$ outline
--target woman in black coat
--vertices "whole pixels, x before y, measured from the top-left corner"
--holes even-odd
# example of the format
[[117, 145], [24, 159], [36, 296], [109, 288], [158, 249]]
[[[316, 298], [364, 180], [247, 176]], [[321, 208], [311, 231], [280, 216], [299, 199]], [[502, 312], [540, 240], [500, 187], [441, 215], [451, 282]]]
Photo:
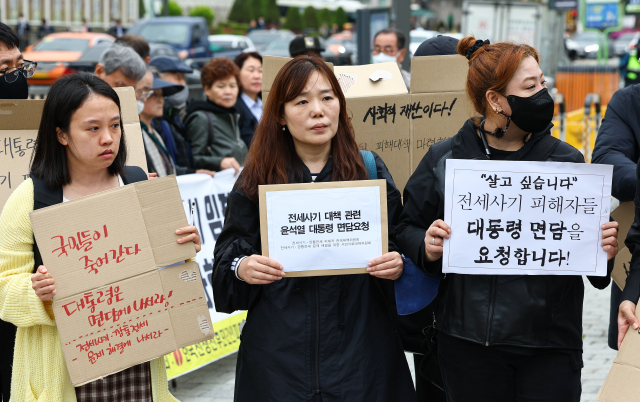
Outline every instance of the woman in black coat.
[[[260, 217], [257, 193], [259, 184], [273, 184], [365, 180], [368, 175], [356, 144], [345, 106], [345, 98], [333, 73], [320, 58], [301, 56], [285, 65], [276, 78], [244, 169], [228, 199], [224, 228], [216, 243], [213, 282], [214, 299], [217, 311], [230, 312], [248, 309], [247, 321], [242, 331], [236, 374], [235, 400], [255, 402], [345, 401], [354, 402], [415, 402], [416, 398], [408, 366], [399, 337], [386, 310], [385, 285], [402, 275], [403, 263], [391, 234], [388, 253], [371, 261], [369, 265], [370, 274], [288, 278], [278, 262], [263, 256], [260, 238]], [[383, 161], [374, 154], [378, 178], [386, 179], [389, 233], [393, 233], [401, 208], [400, 195]]]
[[[445, 391], [450, 402], [507, 402], [524, 401], [579, 402], [581, 394], [583, 279], [578, 276], [525, 275], [517, 276], [447, 274], [440, 287], [441, 297], [436, 316], [437, 350]], [[481, 159], [520, 161], [547, 161], [584, 163], [581, 153], [571, 146], [552, 137], [550, 131], [555, 103], [548, 93], [538, 62], [538, 52], [530, 46], [507, 43], [490, 44], [468, 36], [459, 42], [458, 52], [469, 59], [467, 90], [475, 108], [483, 116], [468, 120], [455, 136], [432, 146], [410, 179], [404, 191], [405, 206], [397, 228], [397, 241], [405, 255], [430, 274], [442, 274], [443, 240], [451, 235], [451, 228], [443, 221], [445, 168], [447, 159]], [[603, 224], [603, 248], [610, 260], [617, 252], [617, 222]], [[603, 290], [610, 282], [610, 277], [587, 277], [593, 286]]]

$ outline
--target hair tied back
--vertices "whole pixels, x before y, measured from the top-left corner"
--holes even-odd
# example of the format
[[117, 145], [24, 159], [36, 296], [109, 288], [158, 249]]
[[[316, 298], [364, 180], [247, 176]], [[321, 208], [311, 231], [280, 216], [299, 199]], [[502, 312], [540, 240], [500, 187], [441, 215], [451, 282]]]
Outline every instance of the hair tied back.
[[469, 61], [474, 53], [480, 48], [485, 45], [489, 45], [491, 41], [487, 40], [477, 40], [473, 46], [466, 51], [465, 56]]

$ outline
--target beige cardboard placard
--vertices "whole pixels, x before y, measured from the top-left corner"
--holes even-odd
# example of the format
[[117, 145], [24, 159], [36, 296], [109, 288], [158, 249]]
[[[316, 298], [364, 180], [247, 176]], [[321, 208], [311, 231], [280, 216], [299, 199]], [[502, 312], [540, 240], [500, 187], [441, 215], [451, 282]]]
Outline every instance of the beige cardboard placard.
[[[640, 392], [640, 332], [630, 327], [626, 334], [608, 375], [598, 395], [597, 399], [602, 402], [623, 402], [636, 401]], [[640, 309], [636, 309], [636, 317], [640, 318]]]
[[[178, 244], [175, 229], [188, 226], [175, 175], [124, 186], [31, 212], [30, 216], [35, 237], [45, 265], [55, 280], [57, 293], [53, 303], [54, 313], [72, 383], [77, 386], [166, 354], [178, 348], [212, 338], [213, 332], [198, 267], [195, 262], [182, 263], [196, 254], [192, 243]], [[179, 263], [163, 269], [157, 269]]]
[[[0, 208], [2, 208], [15, 188], [29, 177], [29, 168], [45, 101], [41, 100], [0, 100]], [[126, 138], [128, 153], [127, 165], [140, 167], [148, 173], [141, 130], [138, 116], [134, 89], [130, 87], [124, 88], [114, 88], [120, 99], [122, 115], [122, 122]]]
[[615, 258], [615, 262], [613, 270], [611, 274], [613, 280], [620, 289], [624, 289], [627, 277], [629, 273], [630, 263], [632, 255], [625, 244], [626, 237], [635, 217], [635, 205], [633, 201], [623, 203], [611, 213], [612, 218], [619, 223], [618, 236], [619, 251]]
[[[387, 200], [386, 181], [381, 179], [379, 180], [351, 181], [294, 184], [272, 185], [259, 185], [260, 226], [261, 230], [261, 235], [262, 255], [269, 257], [269, 241], [266, 194], [269, 192], [303, 190], [330, 189], [343, 189], [359, 187], [372, 187], [376, 186], [380, 188], [381, 228], [382, 250], [382, 254], [388, 253], [388, 231]], [[342, 275], [368, 273], [366, 266], [362, 268], [338, 269], [333, 269], [306, 271], [290, 271], [286, 273], [286, 277], [298, 277], [321, 276]]]

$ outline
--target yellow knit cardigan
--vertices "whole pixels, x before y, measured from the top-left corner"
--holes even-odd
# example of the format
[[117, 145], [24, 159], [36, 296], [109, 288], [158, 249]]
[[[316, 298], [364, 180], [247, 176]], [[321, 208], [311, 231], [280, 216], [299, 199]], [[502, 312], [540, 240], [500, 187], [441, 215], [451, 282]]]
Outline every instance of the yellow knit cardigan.
[[[31, 276], [34, 268], [33, 237], [29, 214], [34, 209], [34, 188], [32, 180], [28, 179], [15, 190], [5, 205], [0, 216], [0, 319], [12, 323], [18, 327], [16, 337], [11, 387], [11, 402], [75, 402], [76, 398], [63, 355], [51, 302], [42, 302], [32, 288]], [[166, 371], [163, 357], [151, 361], [153, 402], [179, 402], [168, 391]]]

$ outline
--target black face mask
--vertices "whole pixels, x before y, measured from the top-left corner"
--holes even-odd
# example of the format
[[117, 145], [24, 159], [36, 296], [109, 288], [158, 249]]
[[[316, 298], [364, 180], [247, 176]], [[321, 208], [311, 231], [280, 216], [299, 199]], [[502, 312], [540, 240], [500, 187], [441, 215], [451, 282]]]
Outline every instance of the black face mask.
[[[28, 87], [27, 80], [22, 72], [18, 70], [16, 70], [7, 74], [8, 77], [0, 76], [0, 99], [28, 99]], [[5, 78], [16, 79], [12, 82], [7, 82]]]
[[513, 95], [505, 96], [511, 108], [511, 114], [510, 119], [522, 130], [529, 133], [539, 133], [546, 129], [552, 121], [554, 113], [554, 101], [546, 88], [529, 97], [520, 97]]

